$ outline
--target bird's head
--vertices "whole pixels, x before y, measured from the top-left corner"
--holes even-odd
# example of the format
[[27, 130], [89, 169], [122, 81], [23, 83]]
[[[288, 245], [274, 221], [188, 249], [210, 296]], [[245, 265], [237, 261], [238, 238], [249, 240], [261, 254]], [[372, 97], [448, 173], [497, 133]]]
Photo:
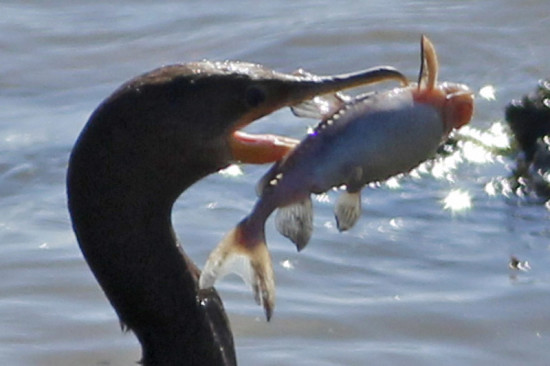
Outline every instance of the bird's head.
[[124, 84], [101, 104], [94, 113], [83, 132], [73, 154], [85, 150], [89, 157], [88, 169], [96, 174], [107, 173], [115, 176], [114, 180], [120, 184], [125, 179], [133, 179], [133, 183], [127, 181], [125, 186], [135, 185], [138, 175], [143, 189], [174, 190], [173, 194], [178, 194], [193, 182], [234, 162], [253, 163], [266, 163], [278, 160], [295, 145], [297, 141], [273, 135], [252, 135], [239, 132], [241, 128], [283, 107], [295, 105], [316, 96], [366, 84], [391, 79], [408, 82], [404, 76], [391, 67], [379, 67], [350, 74], [322, 77], [307, 75], [294, 75], [277, 72], [260, 65], [242, 62], [215, 62], [204, 61], [163, 67], [137, 77]]

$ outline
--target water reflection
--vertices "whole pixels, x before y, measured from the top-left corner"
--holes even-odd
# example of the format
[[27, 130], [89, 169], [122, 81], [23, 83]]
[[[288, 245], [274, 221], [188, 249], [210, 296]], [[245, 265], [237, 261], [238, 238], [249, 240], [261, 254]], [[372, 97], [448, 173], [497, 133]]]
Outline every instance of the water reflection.
[[479, 91], [479, 96], [488, 101], [492, 101], [496, 100], [495, 91], [496, 93], [494, 86], [490, 85], [484, 85]]
[[233, 164], [226, 168], [217, 172], [223, 176], [234, 177], [242, 176], [244, 174], [241, 167], [239, 165]]
[[469, 192], [458, 189], [454, 189], [456, 190], [451, 190], [443, 200], [443, 207], [445, 210], [449, 210], [454, 213], [463, 211], [468, 210], [472, 208], [472, 200]]

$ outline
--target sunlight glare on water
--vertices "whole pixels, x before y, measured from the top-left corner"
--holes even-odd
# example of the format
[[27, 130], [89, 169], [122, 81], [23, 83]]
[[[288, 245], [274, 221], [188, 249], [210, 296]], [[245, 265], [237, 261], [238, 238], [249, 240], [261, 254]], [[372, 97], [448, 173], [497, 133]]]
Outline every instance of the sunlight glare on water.
[[240, 166], [235, 164], [231, 164], [233, 165], [230, 165], [226, 168], [219, 171], [219, 174], [223, 176], [232, 177], [236, 177], [241, 176], [244, 174]]
[[485, 85], [487, 86], [483, 86], [479, 91], [479, 95], [484, 99], [489, 101], [493, 101], [496, 100], [495, 91], [496, 93], [494, 86], [490, 85]]
[[468, 210], [472, 208], [471, 196], [468, 192], [459, 189], [451, 190], [443, 200], [443, 207], [445, 210], [449, 210], [454, 213], [461, 212]]

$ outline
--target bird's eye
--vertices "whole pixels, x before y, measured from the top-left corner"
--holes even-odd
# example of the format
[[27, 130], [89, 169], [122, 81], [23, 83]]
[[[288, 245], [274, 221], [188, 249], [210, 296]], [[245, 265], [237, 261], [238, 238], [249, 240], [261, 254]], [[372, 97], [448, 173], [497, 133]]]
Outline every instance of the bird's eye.
[[257, 86], [251, 86], [246, 89], [245, 95], [246, 103], [251, 107], [256, 107], [260, 104], [266, 99], [266, 95], [265, 91], [261, 88]]

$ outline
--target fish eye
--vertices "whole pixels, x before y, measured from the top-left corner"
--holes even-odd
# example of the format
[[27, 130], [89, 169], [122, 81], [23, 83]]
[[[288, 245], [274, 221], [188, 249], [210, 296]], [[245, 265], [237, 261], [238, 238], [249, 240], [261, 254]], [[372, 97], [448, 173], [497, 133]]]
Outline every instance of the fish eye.
[[255, 85], [251, 85], [253, 86], [248, 87], [245, 92], [245, 99], [247, 104], [251, 107], [256, 107], [260, 104], [265, 101], [266, 97], [266, 93], [265, 92], [261, 87]]

